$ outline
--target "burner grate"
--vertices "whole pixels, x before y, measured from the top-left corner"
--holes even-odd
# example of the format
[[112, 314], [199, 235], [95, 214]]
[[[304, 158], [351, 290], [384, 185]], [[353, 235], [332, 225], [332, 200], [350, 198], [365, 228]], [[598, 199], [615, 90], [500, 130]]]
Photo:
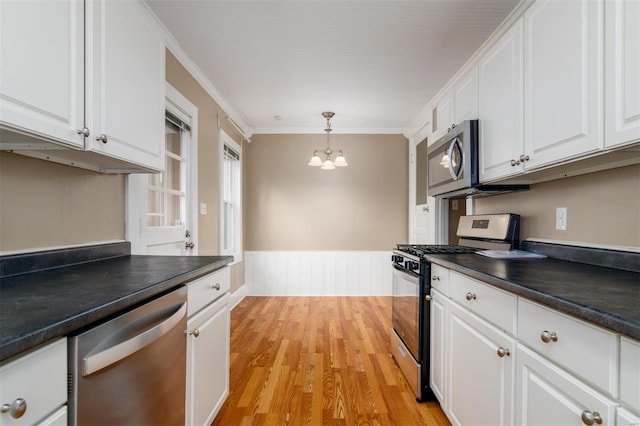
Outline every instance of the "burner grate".
[[399, 251], [418, 256], [429, 254], [462, 254], [473, 253], [482, 249], [474, 247], [451, 245], [399, 245], [396, 246]]

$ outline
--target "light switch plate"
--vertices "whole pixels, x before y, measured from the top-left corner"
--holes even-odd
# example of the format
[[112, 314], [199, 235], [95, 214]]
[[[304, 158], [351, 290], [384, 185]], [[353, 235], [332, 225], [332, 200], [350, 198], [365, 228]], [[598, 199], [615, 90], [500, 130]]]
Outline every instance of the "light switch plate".
[[557, 207], [556, 210], [556, 230], [567, 230], [567, 208], [565, 207]]

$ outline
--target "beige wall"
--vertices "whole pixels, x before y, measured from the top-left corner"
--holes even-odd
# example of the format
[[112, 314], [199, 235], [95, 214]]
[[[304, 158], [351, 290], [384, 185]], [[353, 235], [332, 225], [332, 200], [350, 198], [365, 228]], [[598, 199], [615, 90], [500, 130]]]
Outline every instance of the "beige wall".
[[[224, 111], [168, 50], [166, 56], [166, 79], [170, 84], [198, 108], [198, 202], [207, 204], [207, 214], [198, 216], [198, 225], [199, 255], [219, 255], [219, 198], [218, 137], [218, 116], [223, 130], [237, 142], [241, 142], [241, 136], [233, 126], [226, 120]], [[233, 292], [244, 283], [244, 265], [240, 263], [231, 267], [231, 291]]]
[[0, 152], [0, 251], [7, 252], [26, 250], [36, 250], [55, 247], [113, 240], [125, 240], [125, 192], [124, 175], [108, 175], [27, 157], [6, 152]]
[[307, 165], [314, 150], [326, 146], [326, 135], [313, 135], [253, 135], [251, 144], [243, 146], [244, 162], [244, 174], [245, 250], [253, 251], [266, 250], [391, 250], [394, 245], [408, 240], [408, 141], [401, 135], [331, 135], [331, 147], [343, 150], [349, 166], [331, 171], [325, 171]]
[[[537, 238], [632, 247], [640, 247], [640, 164], [621, 168], [573, 177], [533, 185], [529, 191], [477, 199], [475, 205], [477, 214], [511, 212], [522, 215], [521, 239]], [[568, 207], [567, 231], [555, 231], [555, 207]]]

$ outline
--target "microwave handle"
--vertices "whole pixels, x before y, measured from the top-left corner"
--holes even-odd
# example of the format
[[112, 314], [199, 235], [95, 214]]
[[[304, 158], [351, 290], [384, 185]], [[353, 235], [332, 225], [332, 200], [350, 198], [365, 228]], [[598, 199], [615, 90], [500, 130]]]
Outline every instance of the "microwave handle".
[[457, 173], [454, 169], [453, 162], [453, 154], [455, 146], [458, 145], [462, 154], [461, 144], [458, 137], [452, 139], [454, 140], [450, 143], [448, 160], [449, 166], [449, 171], [454, 181], [456, 181], [460, 178], [460, 174], [463, 170], [464, 156], [460, 155], [461, 163]]

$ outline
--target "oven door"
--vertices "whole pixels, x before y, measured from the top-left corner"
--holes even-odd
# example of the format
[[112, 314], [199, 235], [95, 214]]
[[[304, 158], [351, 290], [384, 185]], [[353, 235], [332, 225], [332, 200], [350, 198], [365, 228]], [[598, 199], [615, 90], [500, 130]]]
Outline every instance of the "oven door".
[[412, 355], [415, 360], [419, 363], [422, 355], [421, 352], [419, 335], [420, 331], [420, 289], [421, 285], [419, 276], [393, 265], [392, 316], [392, 325], [394, 329]]

